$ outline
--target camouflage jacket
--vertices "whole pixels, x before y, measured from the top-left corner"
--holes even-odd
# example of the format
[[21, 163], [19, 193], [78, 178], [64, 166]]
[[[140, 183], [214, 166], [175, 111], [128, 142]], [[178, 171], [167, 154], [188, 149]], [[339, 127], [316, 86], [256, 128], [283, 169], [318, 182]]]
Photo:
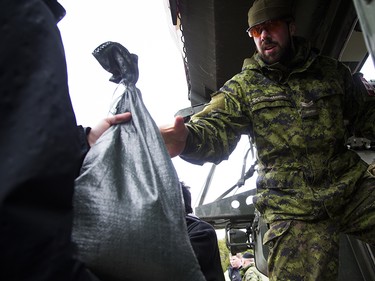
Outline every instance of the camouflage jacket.
[[241, 273], [242, 277], [242, 281], [262, 281], [262, 277], [259, 271], [256, 269], [255, 264], [254, 265], [253, 263], [248, 266], [244, 268], [242, 268]]
[[254, 199], [256, 207], [268, 221], [280, 219], [316, 219], [327, 211], [331, 215], [337, 214], [356, 188], [356, 183], [364, 174], [368, 166], [355, 152], [347, 149], [346, 140], [351, 135], [348, 124], [354, 124], [366, 137], [375, 139], [375, 105], [363, 102], [355, 88], [350, 70], [343, 64], [331, 58], [320, 55], [302, 38], [296, 37], [294, 41], [296, 48], [296, 55], [286, 66], [276, 63], [272, 65], [265, 65], [256, 52], [252, 58], [245, 60], [242, 71], [224, 84], [222, 88], [213, 94], [210, 103], [200, 112], [193, 116], [187, 125], [189, 129], [188, 141], [181, 158], [196, 164], [208, 162], [218, 163], [226, 159], [235, 148], [242, 134], [250, 134], [257, 148], [258, 166], [257, 195]]

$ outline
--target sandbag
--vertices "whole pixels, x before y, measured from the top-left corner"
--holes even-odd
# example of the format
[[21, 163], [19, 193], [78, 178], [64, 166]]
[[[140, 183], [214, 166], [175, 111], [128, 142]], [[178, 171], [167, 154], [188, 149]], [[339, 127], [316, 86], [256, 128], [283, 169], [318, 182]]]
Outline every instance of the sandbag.
[[98, 47], [93, 53], [103, 68], [113, 74], [109, 81], [126, 85], [125, 90], [117, 104], [116, 113], [132, 112], [131, 122], [111, 126], [90, 150], [84, 160], [80, 175], [75, 182], [73, 240], [76, 244], [79, 256], [96, 275], [104, 281], [131, 280], [140, 280], [203, 281], [204, 279], [189, 240], [184, 215], [183, 201], [178, 177], [158, 128], [144, 105], [140, 91], [135, 85], [138, 79], [138, 56], [131, 54], [120, 43], [106, 42]]

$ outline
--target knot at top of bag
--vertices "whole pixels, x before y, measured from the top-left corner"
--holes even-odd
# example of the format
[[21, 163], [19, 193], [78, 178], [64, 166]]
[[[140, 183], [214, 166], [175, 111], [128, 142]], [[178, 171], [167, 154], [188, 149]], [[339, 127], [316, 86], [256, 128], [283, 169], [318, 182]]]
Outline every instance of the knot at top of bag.
[[137, 81], [139, 76], [138, 67], [138, 56], [129, 52], [125, 47], [118, 43], [109, 41], [102, 44], [95, 49], [92, 54], [98, 61], [104, 69], [113, 74], [109, 80], [115, 83], [119, 84], [120, 82], [126, 85], [132, 84], [135, 85]]

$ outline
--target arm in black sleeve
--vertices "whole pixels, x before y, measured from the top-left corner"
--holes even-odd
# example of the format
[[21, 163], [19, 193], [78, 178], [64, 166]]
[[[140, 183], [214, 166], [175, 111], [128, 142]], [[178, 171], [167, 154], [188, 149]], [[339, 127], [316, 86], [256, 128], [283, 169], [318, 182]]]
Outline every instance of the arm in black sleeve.
[[0, 124], [1, 135], [0, 140], [0, 248], [1, 280], [76, 281], [90, 281], [97, 280], [75, 256], [71, 239], [72, 219], [73, 215], [72, 204], [74, 182], [80, 163], [80, 148], [75, 117], [69, 95], [64, 50], [56, 22], [59, 17], [49, 7], [59, 4], [54, 0], [34, 0], [24, 1], [2, 0], [0, 4], [0, 37], [2, 41], [0, 45]]
[[215, 229], [208, 223], [197, 218], [187, 215], [186, 220], [188, 229], [188, 233], [190, 241], [202, 271], [207, 281], [224, 281], [224, 274], [221, 265], [220, 255], [219, 251], [217, 238]]
[[79, 156], [80, 160], [80, 166], [81, 168], [84, 159], [90, 148], [90, 146], [88, 142], [87, 137], [91, 130], [91, 127], [84, 127], [80, 125], [78, 126], [77, 127], [77, 131], [79, 140], [80, 150]]

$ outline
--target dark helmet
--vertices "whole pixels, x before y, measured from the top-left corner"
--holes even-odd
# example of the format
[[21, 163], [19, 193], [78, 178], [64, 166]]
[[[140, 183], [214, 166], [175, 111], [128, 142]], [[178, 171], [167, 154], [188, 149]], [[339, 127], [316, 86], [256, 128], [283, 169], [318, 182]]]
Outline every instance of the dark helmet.
[[280, 19], [284, 18], [293, 17], [292, 0], [255, 0], [250, 8], [248, 12], [248, 20], [249, 28], [269, 20]]

